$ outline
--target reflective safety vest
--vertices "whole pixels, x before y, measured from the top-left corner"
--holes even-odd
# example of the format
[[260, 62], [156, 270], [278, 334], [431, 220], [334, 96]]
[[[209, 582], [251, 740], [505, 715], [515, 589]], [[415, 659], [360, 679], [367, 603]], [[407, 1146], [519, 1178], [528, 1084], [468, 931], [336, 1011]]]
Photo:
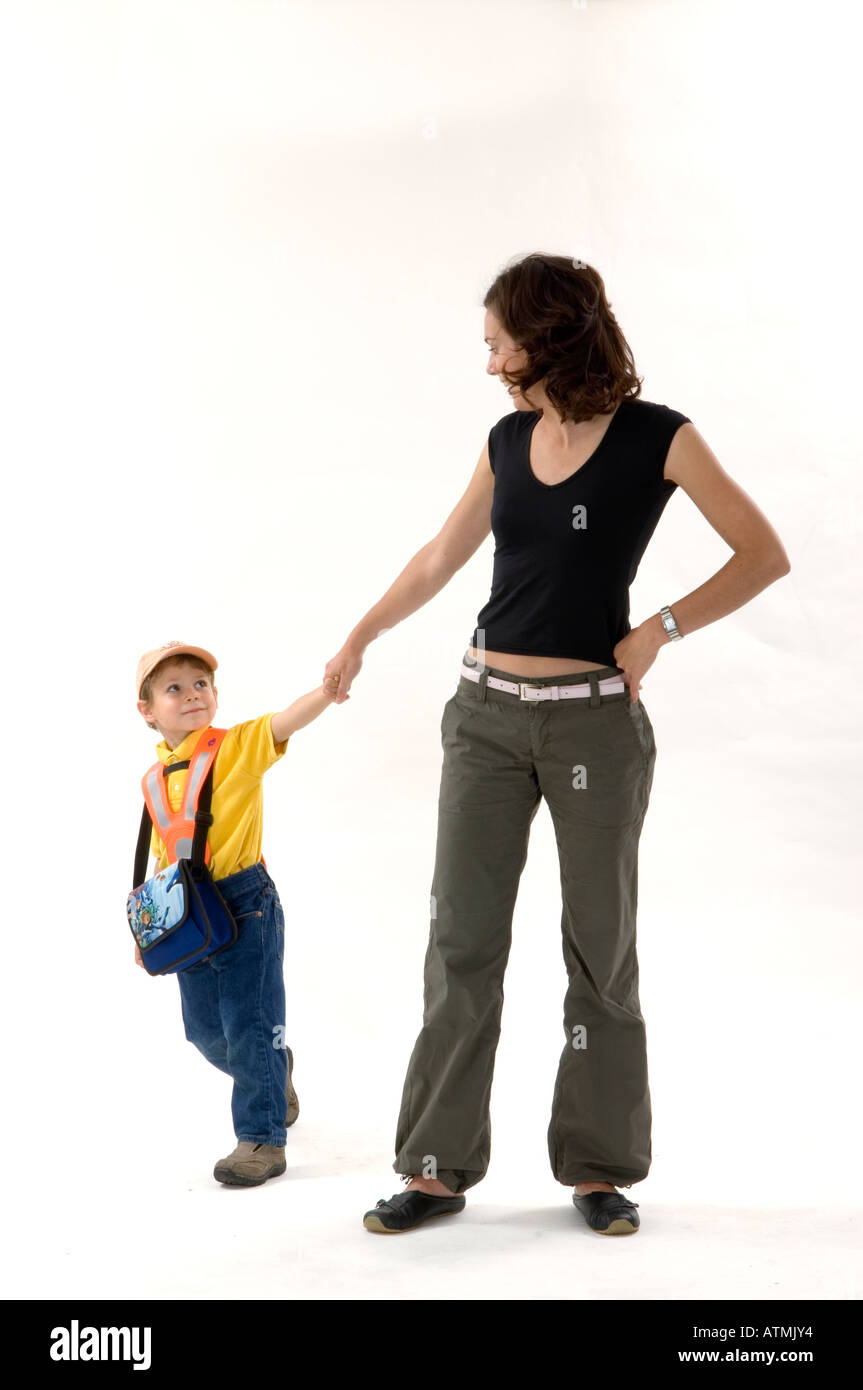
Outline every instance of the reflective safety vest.
[[[227, 730], [208, 727], [202, 733], [189, 761], [167, 764], [157, 761], [142, 778], [142, 789], [151, 820], [167, 851], [168, 863], [191, 858], [198, 799], [205, 779], [214, 762]], [[172, 810], [167, 794], [166, 779], [169, 772], [187, 768], [181, 804], [177, 811]], [[210, 861], [210, 847], [208, 842], [205, 847], [205, 865]]]

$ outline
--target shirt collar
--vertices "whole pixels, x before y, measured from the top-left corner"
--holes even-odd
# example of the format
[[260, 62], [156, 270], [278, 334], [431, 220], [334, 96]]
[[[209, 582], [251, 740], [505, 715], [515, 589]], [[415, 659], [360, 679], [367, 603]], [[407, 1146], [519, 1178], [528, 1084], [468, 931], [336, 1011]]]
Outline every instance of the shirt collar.
[[175, 748], [171, 749], [163, 738], [156, 746], [156, 752], [159, 759], [162, 763], [169, 763], [177, 761], [185, 761], [190, 759], [204, 730], [198, 729], [191, 732]]

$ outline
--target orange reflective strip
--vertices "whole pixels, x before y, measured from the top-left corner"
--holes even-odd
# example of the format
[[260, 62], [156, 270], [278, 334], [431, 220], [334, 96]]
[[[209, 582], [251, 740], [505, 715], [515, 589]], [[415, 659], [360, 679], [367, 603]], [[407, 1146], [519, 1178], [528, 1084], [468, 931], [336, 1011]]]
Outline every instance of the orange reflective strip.
[[172, 812], [164, 794], [164, 780], [163, 765], [159, 763], [148, 771], [143, 780], [144, 794], [153, 819], [160, 831], [167, 831], [170, 826]]
[[193, 821], [200, 791], [214, 756], [196, 751], [188, 771], [184, 786], [182, 807], [185, 818]]
[[[209, 727], [202, 732], [191, 758], [182, 791], [180, 808], [174, 812], [167, 795], [165, 765], [170, 775], [170, 764], [157, 763], [145, 776], [142, 783], [145, 798], [152, 820], [159, 830], [169, 863], [191, 857], [195, 826], [195, 814], [201, 789], [227, 730]], [[209, 842], [205, 841], [205, 863], [209, 864], [211, 857]]]

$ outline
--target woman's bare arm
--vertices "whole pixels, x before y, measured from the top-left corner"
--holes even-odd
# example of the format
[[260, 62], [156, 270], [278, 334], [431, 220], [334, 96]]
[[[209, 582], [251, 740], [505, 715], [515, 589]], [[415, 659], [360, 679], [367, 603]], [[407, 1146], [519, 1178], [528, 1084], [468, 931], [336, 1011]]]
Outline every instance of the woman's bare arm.
[[[790, 561], [779, 536], [765, 515], [739, 484], [724, 470], [716, 456], [694, 426], [690, 423], [681, 427], [674, 436], [665, 465], [664, 477], [679, 484], [713, 528], [734, 552], [725, 565], [695, 591], [671, 605], [680, 633], [686, 635], [738, 609], [777, 579], [790, 572]], [[663, 642], [671, 641], [656, 614]]]
[[363, 654], [369, 643], [419, 609], [440, 591], [476, 551], [491, 529], [490, 516], [494, 482], [486, 442], [466, 490], [438, 533], [414, 555], [379, 601], [365, 614], [351, 631], [342, 648], [325, 666], [324, 685], [339, 677], [336, 704], [347, 698], [352, 680], [361, 668]]
[[[758, 506], [725, 470], [693, 424], [687, 422], [676, 431], [667, 456], [663, 477], [680, 485], [707, 520], [734, 552], [722, 567], [695, 590], [669, 604], [681, 635], [685, 636], [733, 612], [790, 570], [790, 562], [779, 536]], [[660, 648], [671, 641], [657, 612], [633, 629], [614, 648], [614, 661], [625, 672], [633, 703], [638, 697], [642, 678], [653, 663]]]

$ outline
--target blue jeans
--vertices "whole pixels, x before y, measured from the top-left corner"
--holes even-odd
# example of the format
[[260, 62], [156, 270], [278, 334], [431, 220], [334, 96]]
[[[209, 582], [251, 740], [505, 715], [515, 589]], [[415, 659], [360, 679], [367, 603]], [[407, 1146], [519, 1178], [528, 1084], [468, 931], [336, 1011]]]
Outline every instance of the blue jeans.
[[284, 942], [284, 915], [275, 884], [261, 862], [216, 882], [237, 922], [238, 939], [230, 946], [177, 974], [186, 1036], [214, 1066], [233, 1077], [232, 1114], [236, 1139], [284, 1147], [287, 1135], [287, 1058], [285, 1037]]

